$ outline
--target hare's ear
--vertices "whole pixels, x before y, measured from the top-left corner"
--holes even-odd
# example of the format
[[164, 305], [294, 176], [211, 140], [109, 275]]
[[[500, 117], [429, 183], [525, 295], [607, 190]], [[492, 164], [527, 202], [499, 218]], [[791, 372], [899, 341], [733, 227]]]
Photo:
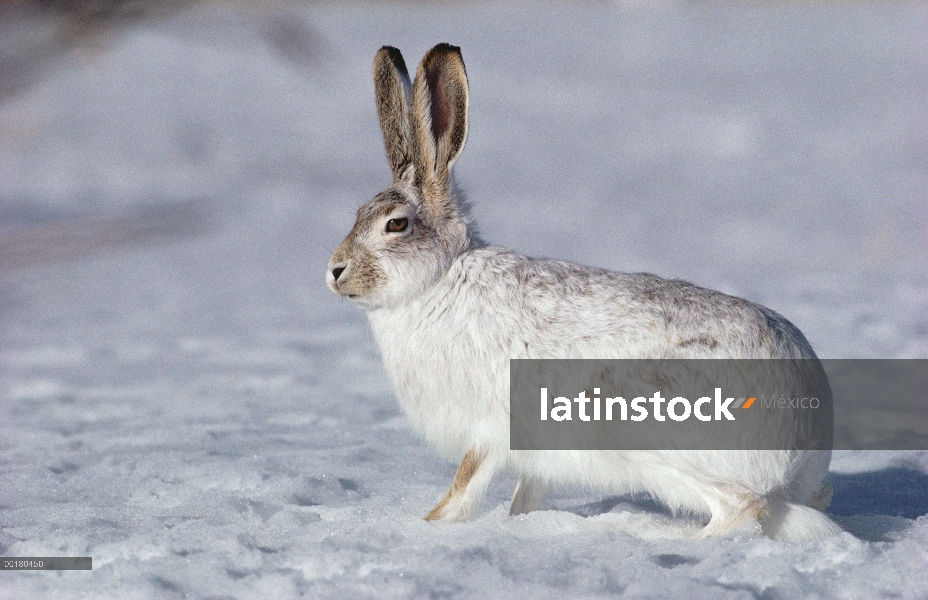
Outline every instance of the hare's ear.
[[377, 110], [382, 131], [388, 160], [393, 176], [394, 183], [400, 180], [407, 168], [413, 163], [409, 139], [410, 133], [408, 116], [409, 110], [410, 79], [402, 55], [398, 49], [385, 45], [377, 53], [374, 60], [373, 73]]
[[439, 44], [431, 49], [424, 57], [419, 67], [413, 84], [410, 114], [413, 156], [417, 180], [424, 190], [436, 184], [444, 191], [447, 187], [451, 168], [464, 146], [467, 134], [468, 88], [465, 66], [459, 48], [448, 44]]

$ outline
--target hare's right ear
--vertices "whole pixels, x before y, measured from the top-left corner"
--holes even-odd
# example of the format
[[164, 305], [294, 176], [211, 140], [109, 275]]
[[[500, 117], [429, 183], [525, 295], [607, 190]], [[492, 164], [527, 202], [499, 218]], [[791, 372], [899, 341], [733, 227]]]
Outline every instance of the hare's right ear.
[[408, 115], [409, 111], [410, 79], [402, 55], [398, 49], [385, 45], [377, 53], [374, 60], [373, 73], [377, 110], [382, 131], [388, 160], [393, 176], [394, 183], [399, 181], [412, 163], [409, 139], [410, 132]]

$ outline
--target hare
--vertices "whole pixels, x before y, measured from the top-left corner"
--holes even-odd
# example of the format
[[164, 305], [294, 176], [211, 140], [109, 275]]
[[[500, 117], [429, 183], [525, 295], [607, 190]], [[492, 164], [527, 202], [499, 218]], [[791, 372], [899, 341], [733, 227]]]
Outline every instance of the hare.
[[473, 512], [494, 474], [505, 470], [519, 475], [509, 512], [515, 516], [540, 508], [548, 484], [576, 484], [613, 493], [646, 491], [672, 509], [710, 517], [699, 537], [723, 534], [748, 518], [756, 518], [769, 538], [794, 541], [821, 538], [842, 531], [824, 512], [832, 493], [825, 479], [831, 457], [830, 450], [786, 451], [511, 451], [509, 444], [509, 359], [524, 358], [816, 358], [803, 333], [776, 312], [746, 300], [655, 275], [618, 273], [555, 260], [535, 259], [482, 241], [452, 183], [451, 169], [465, 145], [468, 128], [468, 83], [460, 48], [441, 43], [427, 52], [411, 83], [400, 51], [387, 45], [377, 52], [373, 67], [376, 103], [393, 183], [358, 210], [354, 227], [334, 252], [328, 265], [327, 284], [332, 291], [365, 309], [398, 401], [415, 428], [440, 451], [462, 461], [448, 492], [424, 519], [463, 521]]

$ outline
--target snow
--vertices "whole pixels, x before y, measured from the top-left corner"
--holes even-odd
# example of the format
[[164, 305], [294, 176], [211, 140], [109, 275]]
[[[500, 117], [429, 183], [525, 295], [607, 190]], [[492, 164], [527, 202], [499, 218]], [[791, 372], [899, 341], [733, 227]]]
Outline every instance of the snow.
[[471, 129], [457, 172], [486, 238], [521, 250], [626, 271], [646, 270], [746, 296], [780, 311], [804, 331], [822, 357], [928, 358], [928, 155], [926, 10], [919, 4], [469, 4], [200, 4], [154, 19], [124, 24], [45, 63], [25, 86], [0, 98], [0, 512], [0, 556], [93, 556], [91, 572], [3, 572], [0, 598], [296, 598], [509, 597], [918, 598], [928, 596], [928, 452], [836, 452], [831, 471], [836, 496], [829, 511], [847, 533], [823, 542], [794, 545], [768, 541], [753, 522], [720, 539], [690, 540], [700, 523], [639, 497], [604, 497], [594, 491], [560, 489], [546, 511], [508, 518], [512, 478], [496, 480], [479, 514], [467, 524], [427, 523], [420, 519], [445, 492], [455, 471], [411, 431], [394, 401], [363, 313], [329, 293], [323, 282], [327, 257], [352, 225], [354, 210], [389, 182], [369, 82], [372, 56], [383, 43], [400, 47], [411, 69], [432, 44], [446, 40], [462, 47], [471, 87]]

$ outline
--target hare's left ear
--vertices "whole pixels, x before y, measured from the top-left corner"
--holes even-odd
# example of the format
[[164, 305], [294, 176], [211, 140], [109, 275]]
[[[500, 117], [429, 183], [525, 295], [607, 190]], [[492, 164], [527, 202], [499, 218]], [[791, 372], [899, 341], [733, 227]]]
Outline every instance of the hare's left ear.
[[464, 146], [467, 134], [468, 86], [464, 63], [458, 47], [443, 43], [432, 48], [422, 60], [413, 83], [410, 111], [410, 122], [412, 138], [412, 156], [416, 171], [417, 181], [424, 191], [436, 185], [441, 192], [447, 191], [451, 168]]
[[394, 183], [399, 181], [412, 163], [411, 149], [409, 140], [410, 132], [408, 117], [409, 94], [411, 85], [403, 57], [398, 49], [385, 45], [376, 54], [373, 67], [373, 73], [377, 110], [382, 131], [388, 160], [393, 176]]

